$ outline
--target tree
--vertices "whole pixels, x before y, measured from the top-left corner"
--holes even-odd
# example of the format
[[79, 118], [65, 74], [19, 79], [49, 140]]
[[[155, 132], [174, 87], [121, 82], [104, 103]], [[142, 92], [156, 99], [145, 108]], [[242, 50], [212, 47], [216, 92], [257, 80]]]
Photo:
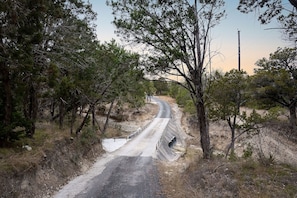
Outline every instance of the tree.
[[215, 73], [208, 89], [208, 95], [209, 115], [212, 120], [222, 120], [226, 121], [230, 129], [231, 135], [231, 141], [227, 149], [226, 154], [226, 158], [231, 150], [231, 154], [233, 154], [235, 149], [235, 142], [241, 135], [255, 131], [259, 128], [259, 124], [264, 121], [259, 114], [258, 115], [254, 109], [249, 116], [245, 111], [241, 111], [240, 108], [246, 103], [248, 99], [247, 86], [247, 76], [245, 72], [236, 70], [232, 70], [223, 75], [217, 72]]
[[161, 77], [158, 79], [153, 81], [154, 86], [156, 89], [156, 94], [159, 95], [166, 94], [168, 91], [168, 83], [165, 78]]
[[[94, 113], [96, 105], [111, 103], [109, 113], [111, 110], [115, 101], [120, 99], [134, 103], [136, 107], [140, 97], [144, 101], [144, 91], [137, 92], [140, 85], [139, 80], [143, 78], [143, 74], [141, 69], [139, 69], [139, 58], [138, 54], [127, 51], [113, 40], [109, 43], [99, 44], [93, 52], [93, 58], [94, 62], [89, 66], [86, 81], [79, 89], [86, 99], [88, 107], [87, 113], [79, 127], [75, 133], [79, 133], [86, 123], [90, 114], [93, 114], [93, 123], [95, 122]], [[97, 123], [100, 131], [104, 133], [108, 124], [110, 112], [103, 127]], [[86, 92], [86, 83], [89, 84]], [[130, 98], [134, 97], [134, 101]]]
[[[92, 35], [92, 31], [86, 31], [80, 27], [85, 26], [90, 27], [90, 19], [94, 16], [90, 9], [89, 5], [79, 0], [69, 1], [48, 1], [19, 0], [15, 1], [5, 1], [1, 3], [0, 8], [1, 33], [0, 50], [0, 87], [4, 89], [0, 99], [1, 103], [0, 106], [2, 114], [0, 116], [1, 122], [1, 132], [0, 143], [12, 141], [16, 138], [17, 131], [19, 135], [24, 133], [29, 137], [33, 137], [35, 130], [35, 123], [41, 110], [39, 104], [41, 101], [48, 100], [45, 93], [53, 87], [47, 87], [49, 79], [53, 82], [53, 78], [48, 77], [49, 71], [54, 64], [59, 70], [62, 63], [54, 60], [54, 47], [59, 46], [58, 41], [64, 37], [63, 46], [60, 45], [60, 49], [64, 49], [58, 52], [63, 55], [64, 60], [67, 59], [66, 51], [71, 48], [62, 47], [66, 45], [71, 46], [66, 39], [66, 31], [57, 31], [62, 25], [66, 30], [65, 21], [72, 19], [72, 27], [76, 27], [71, 30], [73, 40], [81, 41], [85, 34], [77, 34], [79, 29]], [[82, 52], [75, 50], [70, 54], [77, 55]], [[70, 57], [67, 62], [70, 63]], [[79, 46], [83, 46], [81, 42]]]
[[[35, 123], [41, 119], [58, 120], [60, 127], [64, 127], [66, 121], [70, 121], [70, 133], [79, 133], [88, 122], [90, 115], [95, 126], [95, 106], [105, 103], [110, 103], [120, 98], [124, 99], [137, 108], [144, 103], [144, 92], [142, 88], [143, 72], [139, 67], [139, 56], [135, 53], [128, 52], [114, 42], [101, 44], [96, 40], [95, 29], [93, 23], [96, 15], [91, 9], [90, 4], [80, 0], [67, 0], [47, 1], [21, 0], [13, 1], [9, 0], [1, 3], [0, 8], [1, 35], [0, 46], [0, 145], [14, 140], [22, 136], [33, 137], [35, 130]], [[78, 128], [74, 128], [78, 108], [88, 110]]]
[[290, 124], [294, 131], [296, 130], [296, 116], [297, 94], [297, 67], [296, 69], [297, 53], [296, 48], [278, 48], [277, 51], [271, 54], [270, 55], [269, 59], [263, 58], [257, 61], [256, 65], [261, 68], [255, 69], [255, 75], [252, 80], [252, 85], [255, 89], [254, 96], [259, 100], [264, 100], [268, 101], [272, 103], [276, 103], [288, 109], [290, 113]]
[[107, 3], [112, 7], [114, 16], [114, 24], [116, 25], [118, 34], [128, 41], [141, 44], [146, 47], [147, 53], [143, 58], [148, 71], [155, 72], [165, 72], [170, 75], [175, 75], [183, 77], [186, 83], [184, 86], [190, 93], [196, 109], [196, 114], [198, 119], [200, 134], [200, 140], [204, 158], [210, 158], [211, 152], [207, 118], [204, 99], [204, 87], [202, 81], [203, 74], [206, 63], [207, 50], [210, 34], [210, 29], [216, 25], [224, 15], [224, 11], [219, 11], [225, 3], [221, 0], [212, 0], [200, 3], [198, 0], [193, 1], [179, 0], [173, 1], [141, 0], [123, 1], [111, 0]]
[[295, 41], [293, 42], [297, 42], [297, 2], [296, 0], [289, 0], [291, 7], [287, 6], [289, 5], [284, 4], [282, 0], [262, 0], [258, 1], [254, 0], [241, 0], [238, 7], [239, 10], [244, 13], [248, 13], [254, 11], [259, 11], [260, 9], [258, 20], [259, 20], [261, 24], [266, 24], [270, 23], [272, 19], [276, 18], [279, 23], [280, 23], [281, 27], [280, 29], [283, 29], [285, 34], [288, 35], [289, 39]]

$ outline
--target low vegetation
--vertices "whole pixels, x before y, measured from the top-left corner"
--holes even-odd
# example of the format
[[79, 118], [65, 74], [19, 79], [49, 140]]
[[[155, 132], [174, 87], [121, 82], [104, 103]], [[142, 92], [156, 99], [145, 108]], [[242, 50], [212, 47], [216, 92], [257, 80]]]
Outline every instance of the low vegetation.
[[[182, 197], [253, 197], [295, 197], [297, 194], [297, 169], [296, 164], [289, 159], [277, 160], [279, 153], [265, 153], [254, 145], [253, 142], [249, 142], [247, 137], [237, 144], [247, 145], [241, 151], [237, 150], [226, 159], [224, 150], [229, 142], [230, 137], [228, 131], [228, 126], [211, 122], [210, 136], [214, 147], [212, 159], [208, 160], [202, 159], [202, 153], [199, 145], [196, 141], [198, 134], [192, 119], [190, 119], [192, 115], [184, 112], [182, 124], [188, 134], [186, 153], [176, 162], [161, 162], [159, 168], [161, 183], [165, 197], [175, 198]], [[280, 135], [281, 139], [289, 141], [291, 146], [296, 147], [295, 137], [290, 131], [288, 124], [288, 120], [278, 120], [276, 119], [265, 124], [265, 131], [275, 132]], [[281, 149], [280, 154], [284, 156], [287, 151]], [[262, 142], [262, 146], [267, 147], [266, 142]], [[274, 150], [270, 144], [270, 151]], [[269, 134], [272, 138], [274, 134]], [[236, 142], [236, 149], [238, 147]], [[290, 145], [283, 145], [289, 147]]]
[[[65, 125], [64, 129], [60, 129], [59, 124], [54, 122], [38, 122], [36, 125], [36, 131], [33, 138], [24, 137], [17, 141], [15, 141], [5, 148], [0, 148], [0, 181], [3, 185], [0, 186], [1, 197], [41, 197], [46, 195], [50, 195], [61, 187], [71, 178], [87, 170], [93, 164], [94, 160], [104, 152], [101, 143], [101, 138], [118, 137], [125, 137], [130, 133], [121, 129], [121, 125], [133, 122], [141, 123], [151, 119], [155, 116], [158, 109], [157, 105], [147, 103], [143, 108], [131, 108], [128, 104], [123, 107], [124, 115], [130, 118], [124, 122], [112, 121], [104, 134], [101, 133], [88, 122], [83, 130], [78, 134], [70, 134], [69, 129], [70, 125]], [[74, 125], [79, 125], [83, 117], [80, 117]], [[98, 114], [96, 119], [100, 120]]]
[[195, 197], [199, 198], [206, 197], [295, 197], [297, 193], [297, 186], [296, 182], [297, 176], [297, 169], [288, 165], [274, 164], [265, 165], [251, 159], [239, 159], [236, 161], [230, 161], [219, 158], [208, 161], [198, 160], [194, 162], [182, 172], [177, 171], [175, 166], [174, 171], [170, 172], [170, 165], [164, 165], [161, 169], [164, 173], [161, 180], [166, 196], [171, 198], [186, 197]]

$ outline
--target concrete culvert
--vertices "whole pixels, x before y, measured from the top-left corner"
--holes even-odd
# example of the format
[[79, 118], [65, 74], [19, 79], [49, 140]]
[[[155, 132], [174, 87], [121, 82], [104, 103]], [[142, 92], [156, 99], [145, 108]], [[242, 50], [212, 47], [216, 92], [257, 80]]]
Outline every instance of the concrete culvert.
[[178, 145], [183, 145], [184, 143], [181, 137], [180, 138], [181, 130], [178, 126], [177, 128], [177, 126], [174, 119], [171, 119], [168, 124], [157, 146], [157, 150], [156, 154], [157, 158], [161, 160], [172, 161], [176, 160], [180, 155], [180, 152], [175, 152], [177, 151], [173, 148]]
[[174, 136], [168, 144], [168, 147], [172, 148], [175, 144], [177, 140], [175, 136]]

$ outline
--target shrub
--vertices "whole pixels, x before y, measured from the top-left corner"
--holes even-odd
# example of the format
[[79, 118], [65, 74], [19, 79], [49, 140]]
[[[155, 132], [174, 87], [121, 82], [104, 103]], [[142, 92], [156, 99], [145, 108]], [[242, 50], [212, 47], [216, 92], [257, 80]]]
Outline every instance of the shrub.
[[251, 157], [253, 153], [253, 148], [250, 143], [248, 143], [247, 148], [243, 150], [243, 156], [241, 156], [245, 159], [247, 159]]
[[89, 147], [97, 142], [98, 142], [99, 138], [97, 136], [96, 131], [91, 127], [86, 128], [81, 134], [80, 137], [80, 141], [81, 145], [85, 147]]

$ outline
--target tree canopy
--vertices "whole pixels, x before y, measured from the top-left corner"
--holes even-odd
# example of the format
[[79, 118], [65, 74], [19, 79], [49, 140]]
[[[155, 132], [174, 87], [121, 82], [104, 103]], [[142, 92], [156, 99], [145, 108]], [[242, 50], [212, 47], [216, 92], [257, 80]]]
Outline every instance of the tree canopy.
[[290, 122], [292, 127], [295, 128], [296, 126], [296, 121], [297, 87], [297, 83], [296, 52], [296, 48], [278, 48], [277, 51], [271, 54], [270, 55], [269, 59], [264, 58], [259, 60], [257, 63], [258, 69], [255, 70], [256, 73], [252, 80], [252, 85], [255, 89], [255, 97], [260, 100], [275, 103], [287, 108], [290, 112]]
[[241, 136], [246, 133], [250, 133], [257, 130], [260, 124], [263, 120], [259, 114], [254, 110], [249, 115], [245, 111], [241, 109], [246, 103], [250, 97], [248, 91], [248, 77], [246, 72], [233, 69], [223, 75], [217, 72], [215, 74], [212, 80], [209, 85], [207, 93], [209, 97], [208, 101], [209, 111], [209, 115], [211, 120], [222, 120], [226, 121], [229, 127], [231, 140], [226, 152], [226, 157], [228, 156], [230, 149], [233, 154], [234, 153], [235, 145], [235, 141]]
[[[36, 122], [41, 120], [52, 121], [58, 120], [61, 129], [66, 123], [70, 123], [71, 133], [75, 130], [77, 134], [87, 123], [91, 114], [95, 124], [95, 105], [110, 103], [116, 99], [122, 98], [138, 107], [143, 104], [144, 92], [142, 87], [143, 73], [139, 66], [139, 56], [135, 53], [129, 52], [114, 42], [100, 44], [96, 38], [94, 20], [96, 15], [92, 10], [91, 5], [81, 0], [41, 1], [25, 0], [1, 2], [0, 8], [1, 34], [0, 49], [0, 121], [0, 146], [25, 136], [34, 137]], [[78, 109], [86, 109], [87, 113], [79, 127], [74, 129], [74, 123], [76, 119]]]

